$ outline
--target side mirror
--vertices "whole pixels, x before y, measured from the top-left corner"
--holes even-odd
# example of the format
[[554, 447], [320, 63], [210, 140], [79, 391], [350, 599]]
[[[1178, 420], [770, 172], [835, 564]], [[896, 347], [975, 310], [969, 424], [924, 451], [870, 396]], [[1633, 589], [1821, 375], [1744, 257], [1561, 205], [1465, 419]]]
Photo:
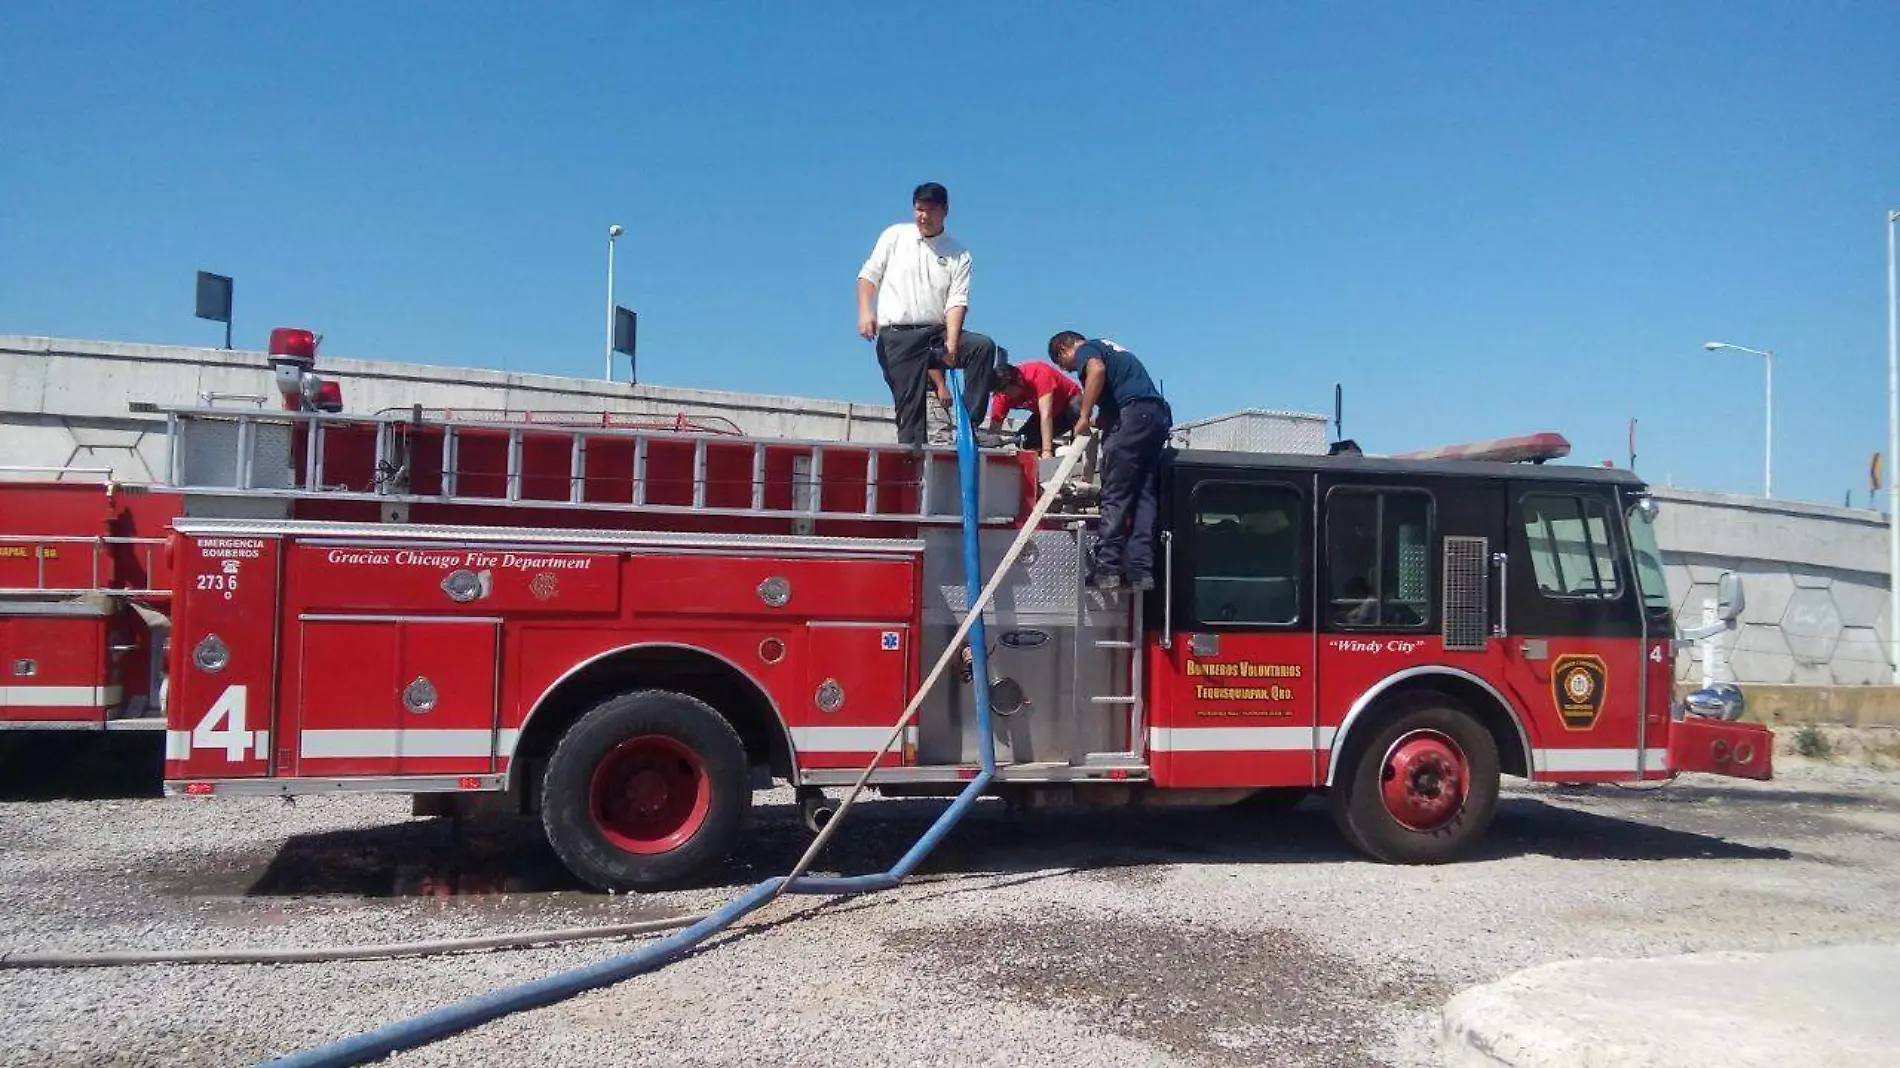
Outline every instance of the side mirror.
[[1741, 577], [1733, 571], [1727, 571], [1722, 574], [1718, 582], [1717, 599], [1719, 618], [1732, 627], [1741, 617], [1746, 607], [1745, 594]]
[[1653, 497], [1645, 496], [1638, 499], [1636, 506], [1638, 511], [1646, 521], [1653, 523], [1659, 514], [1660, 510], [1659, 505]]

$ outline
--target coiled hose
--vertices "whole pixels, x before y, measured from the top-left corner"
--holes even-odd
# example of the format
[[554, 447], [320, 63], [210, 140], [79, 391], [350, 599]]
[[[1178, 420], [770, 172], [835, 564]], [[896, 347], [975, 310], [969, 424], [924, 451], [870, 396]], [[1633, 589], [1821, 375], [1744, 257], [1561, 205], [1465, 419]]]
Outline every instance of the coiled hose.
[[[899, 739], [960, 647], [969, 637], [975, 680], [988, 680], [986, 644], [981, 615], [1039, 525], [1085, 448], [1082, 440], [1071, 446], [987, 584], [977, 589], [981, 568], [977, 507], [977, 454], [969, 415], [960, 402], [956, 408], [966, 584], [970, 603], [965, 617], [880, 748], [860, 774], [848, 795], [788, 875], [764, 881], [684, 930], [633, 951], [588, 966], [477, 996], [412, 1018], [269, 1062], [282, 1068], [340, 1068], [362, 1064], [460, 1032], [511, 1013], [539, 1007], [664, 966], [762, 906], [787, 893], [849, 895], [893, 888], [907, 878], [964, 816], [990, 782], [995, 770], [988, 687], [980, 681], [974, 688], [981, 771], [902, 858], [887, 872], [854, 877], [812, 878], [804, 874], [829, 841], [891, 747]], [[948, 385], [954, 397], [963, 397], [961, 370], [950, 368]]]

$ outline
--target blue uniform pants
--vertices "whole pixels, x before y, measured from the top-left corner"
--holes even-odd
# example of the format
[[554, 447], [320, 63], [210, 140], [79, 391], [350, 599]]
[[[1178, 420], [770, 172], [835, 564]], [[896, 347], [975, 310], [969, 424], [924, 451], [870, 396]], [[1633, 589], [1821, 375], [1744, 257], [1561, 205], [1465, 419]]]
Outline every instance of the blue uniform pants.
[[1160, 458], [1172, 428], [1170, 410], [1164, 401], [1145, 399], [1124, 404], [1117, 424], [1105, 433], [1101, 446], [1101, 511], [1096, 552], [1096, 573], [1101, 574], [1120, 572], [1130, 577], [1154, 574], [1154, 538], [1158, 517]]

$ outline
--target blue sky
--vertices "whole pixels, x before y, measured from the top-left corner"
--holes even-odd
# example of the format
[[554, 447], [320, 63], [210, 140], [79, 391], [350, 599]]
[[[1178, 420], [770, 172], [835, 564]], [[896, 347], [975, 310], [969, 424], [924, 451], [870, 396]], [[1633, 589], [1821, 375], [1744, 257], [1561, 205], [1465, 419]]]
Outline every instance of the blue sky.
[[307, 325], [326, 334], [325, 353], [567, 374], [600, 374], [606, 225], [620, 222], [619, 298], [640, 311], [642, 381], [875, 401], [886, 398], [868, 346], [855, 337], [852, 278], [880, 227], [903, 217], [912, 185], [931, 178], [952, 189], [951, 228], [975, 254], [972, 325], [1030, 359], [1057, 328], [1111, 335], [1143, 355], [1185, 419], [1251, 405], [1329, 411], [1334, 382], [1345, 384], [1347, 433], [1378, 452], [1550, 428], [1569, 435], [1582, 461], [1624, 460], [1627, 420], [1640, 418], [1638, 470], [1660, 483], [1760, 492], [1762, 361], [1700, 348], [1710, 338], [1776, 351], [1776, 495], [1833, 503], [1864, 492], [1867, 456], [1885, 442], [1885, 209], [1900, 208], [1900, 8], [1892, 4], [1400, 4], [556, 4], [8, 5], [0, 40], [0, 332], [216, 345], [222, 328], [190, 317], [192, 273], [201, 267], [236, 276], [238, 345], [258, 347], [270, 325]]

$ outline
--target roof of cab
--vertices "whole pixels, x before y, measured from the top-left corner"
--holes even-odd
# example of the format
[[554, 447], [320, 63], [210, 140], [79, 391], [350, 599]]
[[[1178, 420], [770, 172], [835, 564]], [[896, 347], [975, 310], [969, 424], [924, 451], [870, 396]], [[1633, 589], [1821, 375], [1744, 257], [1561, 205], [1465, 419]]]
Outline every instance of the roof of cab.
[[1631, 470], [1571, 464], [1512, 463], [1474, 460], [1414, 460], [1352, 455], [1333, 456], [1184, 449], [1172, 452], [1176, 466], [1308, 471], [1418, 477], [1479, 478], [1608, 484], [1640, 488], [1647, 484]]

